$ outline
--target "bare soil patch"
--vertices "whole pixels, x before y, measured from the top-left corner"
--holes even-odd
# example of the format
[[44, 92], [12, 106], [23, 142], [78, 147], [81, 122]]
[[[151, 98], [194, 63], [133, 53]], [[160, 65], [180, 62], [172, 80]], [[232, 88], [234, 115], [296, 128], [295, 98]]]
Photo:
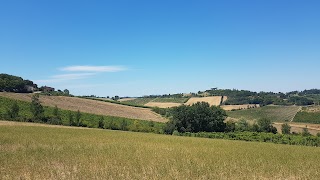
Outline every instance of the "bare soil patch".
[[[88, 99], [79, 98], [75, 97], [53, 96], [40, 96], [40, 101], [43, 105], [52, 107], [56, 106], [59, 108], [67, 110], [76, 111], [78, 110], [82, 112], [103, 115], [122, 117], [134, 119], [145, 120], [160, 122], [166, 122], [167, 120], [154, 112], [150, 109], [144, 108], [133, 107], [100, 101]], [[31, 102], [31, 98], [33, 94], [11, 93], [7, 93], [1, 92], [0, 95], [1, 96], [7, 97], [20, 100], [25, 101]]]

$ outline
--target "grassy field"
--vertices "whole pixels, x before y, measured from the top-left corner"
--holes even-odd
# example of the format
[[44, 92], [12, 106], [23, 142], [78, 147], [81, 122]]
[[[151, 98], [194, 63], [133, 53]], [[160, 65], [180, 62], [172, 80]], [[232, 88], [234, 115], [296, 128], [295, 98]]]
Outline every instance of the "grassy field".
[[31, 126], [25, 126], [24, 124], [0, 121], [0, 179], [317, 179], [320, 175], [320, 148], [271, 144], [222, 140], [207, 139], [150, 134], [127, 132], [80, 128], [61, 128], [57, 126]]
[[227, 114], [232, 118], [238, 119], [243, 118], [247, 120], [256, 120], [261, 118], [265, 118], [269, 119], [273, 122], [281, 122], [292, 121], [292, 120], [296, 114], [300, 109], [300, 107], [298, 106], [263, 106], [265, 107], [251, 109], [232, 111], [228, 111]]
[[142, 105], [142, 106], [150, 102], [156, 98], [135, 98], [137, 99], [125, 101], [125, 103], [135, 105]]

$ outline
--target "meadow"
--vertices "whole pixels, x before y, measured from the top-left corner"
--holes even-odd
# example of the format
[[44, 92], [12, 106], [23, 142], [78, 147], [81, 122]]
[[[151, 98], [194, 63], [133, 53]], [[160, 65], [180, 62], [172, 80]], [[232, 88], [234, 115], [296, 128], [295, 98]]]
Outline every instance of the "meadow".
[[320, 148], [300, 146], [279, 145], [266, 143], [249, 142], [196, 138], [118, 131], [80, 128], [65, 128], [58, 126], [35, 126], [38, 124], [25, 125], [26, 123], [0, 121], [0, 179], [320, 179]]

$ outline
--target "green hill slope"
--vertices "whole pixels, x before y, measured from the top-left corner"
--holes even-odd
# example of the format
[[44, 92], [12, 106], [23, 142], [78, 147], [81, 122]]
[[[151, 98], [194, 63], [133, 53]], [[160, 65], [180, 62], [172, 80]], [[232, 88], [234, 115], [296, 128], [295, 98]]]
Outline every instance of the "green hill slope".
[[265, 118], [269, 119], [274, 122], [287, 122], [292, 121], [295, 116], [300, 109], [300, 107], [298, 106], [263, 106], [265, 107], [250, 109], [243, 110], [231, 111], [227, 112], [228, 116], [238, 119], [243, 118], [247, 120], [255, 120], [263, 118]]

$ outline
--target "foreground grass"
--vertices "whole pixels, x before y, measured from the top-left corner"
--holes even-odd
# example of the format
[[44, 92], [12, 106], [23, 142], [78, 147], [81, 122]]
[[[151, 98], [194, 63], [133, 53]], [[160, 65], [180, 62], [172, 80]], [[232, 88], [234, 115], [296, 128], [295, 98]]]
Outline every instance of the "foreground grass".
[[66, 128], [51, 128], [56, 126], [42, 127], [24, 126], [23, 124], [7, 125], [3, 122], [0, 126], [0, 179], [317, 179], [320, 175], [320, 148], [297, 146], [280, 145], [261, 143], [206, 139], [126, 132], [90, 129]]

